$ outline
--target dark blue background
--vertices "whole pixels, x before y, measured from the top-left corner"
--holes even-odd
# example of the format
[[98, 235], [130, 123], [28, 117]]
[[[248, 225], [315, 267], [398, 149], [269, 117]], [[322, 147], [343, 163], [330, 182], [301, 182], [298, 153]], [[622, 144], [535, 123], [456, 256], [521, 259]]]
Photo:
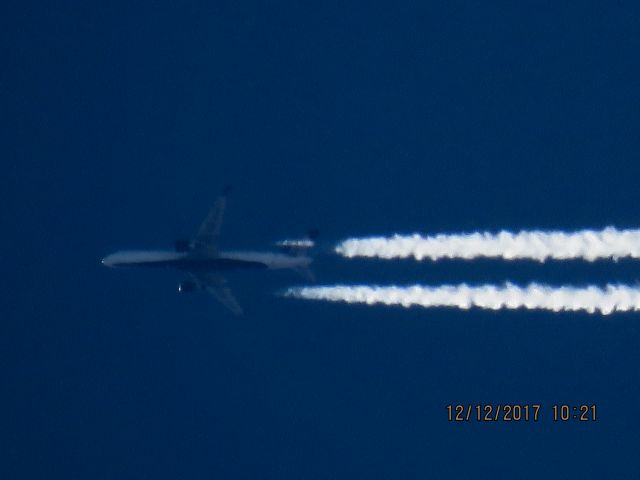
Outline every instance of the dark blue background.
[[[534, 228], [633, 227], [639, 224], [638, 170], [640, 103], [640, 11], [633, 1], [612, 2], [477, 2], [334, 2], [207, 2], [3, 3], [0, 24], [1, 59], [2, 226], [0, 475], [4, 478], [439, 478], [495, 476], [566, 478], [639, 476], [640, 327], [638, 314], [598, 315], [382, 308], [311, 303], [274, 298], [273, 291], [301, 281], [290, 274], [232, 275], [231, 282], [248, 314], [237, 320], [204, 295], [174, 295], [178, 273], [106, 270], [98, 262], [108, 252], [126, 247], [161, 247], [192, 233], [225, 183], [236, 185], [224, 227], [224, 245], [257, 248], [317, 225], [323, 232], [324, 248], [315, 265], [321, 282], [420, 283], [530, 281], [577, 284], [638, 281], [637, 262], [532, 264], [492, 262], [393, 263], [340, 260], [329, 253], [334, 241], [353, 235], [413, 231], [431, 232]], [[455, 403], [542, 403], [544, 417], [538, 424], [457, 424], [446, 422], [446, 404]], [[600, 417], [596, 423], [553, 423], [549, 415], [553, 403], [597, 403]]]

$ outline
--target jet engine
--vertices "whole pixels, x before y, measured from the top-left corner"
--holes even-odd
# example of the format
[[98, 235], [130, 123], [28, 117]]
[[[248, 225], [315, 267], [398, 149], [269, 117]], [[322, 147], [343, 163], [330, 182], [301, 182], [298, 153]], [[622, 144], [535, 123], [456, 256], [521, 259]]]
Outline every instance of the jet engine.
[[180, 253], [184, 252], [188, 252], [191, 248], [190, 241], [181, 239], [175, 241], [174, 244], [175, 251]]
[[190, 293], [195, 291], [199, 289], [199, 287], [197, 283], [193, 281], [189, 280], [188, 280], [181, 282], [178, 286], [178, 292], [181, 293]]

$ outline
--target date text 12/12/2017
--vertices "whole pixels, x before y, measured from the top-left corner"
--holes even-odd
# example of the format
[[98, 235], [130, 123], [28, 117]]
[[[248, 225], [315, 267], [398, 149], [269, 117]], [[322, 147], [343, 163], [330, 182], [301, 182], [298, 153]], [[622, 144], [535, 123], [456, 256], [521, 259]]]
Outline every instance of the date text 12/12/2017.
[[448, 404], [446, 408], [448, 421], [459, 422], [475, 421], [480, 422], [538, 422], [548, 412], [552, 420], [558, 422], [567, 422], [571, 421], [582, 422], [593, 422], [597, 420], [597, 406], [593, 404], [553, 404], [550, 409], [543, 408], [542, 404]]

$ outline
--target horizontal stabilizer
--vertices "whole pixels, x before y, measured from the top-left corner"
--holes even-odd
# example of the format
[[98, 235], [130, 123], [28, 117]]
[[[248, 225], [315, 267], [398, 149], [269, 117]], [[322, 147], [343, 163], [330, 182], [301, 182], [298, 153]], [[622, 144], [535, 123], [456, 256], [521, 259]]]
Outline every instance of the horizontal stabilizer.
[[285, 253], [296, 255], [302, 255], [305, 251], [315, 247], [315, 240], [319, 234], [319, 230], [315, 229], [311, 229], [304, 238], [296, 239], [286, 239], [275, 243], [275, 245], [281, 249]]
[[315, 275], [311, 269], [307, 266], [302, 266], [300, 267], [296, 267], [294, 270], [306, 280], [310, 282], [315, 282], [316, 280]]

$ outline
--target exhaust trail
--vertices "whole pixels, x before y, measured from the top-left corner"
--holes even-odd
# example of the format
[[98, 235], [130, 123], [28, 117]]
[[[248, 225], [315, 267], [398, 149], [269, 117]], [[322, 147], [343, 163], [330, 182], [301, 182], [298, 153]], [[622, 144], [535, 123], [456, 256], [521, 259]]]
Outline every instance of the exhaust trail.
[[346, 258], [361, 257], [387, 259], [413, 258], [419, 261], [425, 259], [437, 260], [445, 258], [452, 259], [499, 258], [506, 260], [530, 259], [542, 262], [548, 259], [560, 260], [577, 259], [592, 261], [599, 259], [640, 258], [640, 230], [635, 229], [618, 230], [612, 227], [601, 230], [582, 230], [574, 232], [552, 231], [521, 231], [517, 233], [502, 231], [498, 233], [480, 232], [465, 234], [440, 234], [432, 236], [410, 235], [395, 235], [388, 237], [353, 238], [345, 240], [335, 247], [335, 252]]
[[623, 285], [608, 285], [604, 288], [589, 286], [582, 288], [568, 286], [556, 287], [533, 283], [525, 287], [520, 287], [507, 282], [504, 286], [489, 285], [477, 286], [469, 286], [465, 284], [430, 287], [417, 285], [408, 287], [390, 286], [348, 286], [340, 285], [291, 288], [284, 292], [284, 296], [293, 298], [374, 305], [379, 304], [409, 307], [416, 306], [427, 307], [453, 307], [467, 310], [473, 307], [492, 310], [511, 309], [546, 310], [556, 312], [575, 312], [579, 311], [607, 315], [615, 312], [640, 311], [640, 288]]

